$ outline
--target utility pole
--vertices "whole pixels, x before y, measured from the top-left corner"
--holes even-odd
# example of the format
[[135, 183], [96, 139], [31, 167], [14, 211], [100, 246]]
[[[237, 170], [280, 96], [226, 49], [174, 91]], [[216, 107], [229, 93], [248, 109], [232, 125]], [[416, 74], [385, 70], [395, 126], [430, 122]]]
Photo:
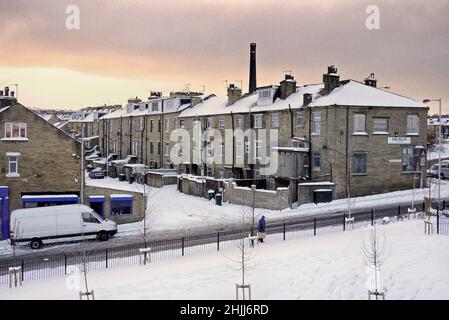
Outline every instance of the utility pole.
[[84, 126], [82, 123], [81, 130], [81, 173], [81, 179], [80, 200], [81, 204], [84, 204], [84, 182], [85, 178], [84, 165]]

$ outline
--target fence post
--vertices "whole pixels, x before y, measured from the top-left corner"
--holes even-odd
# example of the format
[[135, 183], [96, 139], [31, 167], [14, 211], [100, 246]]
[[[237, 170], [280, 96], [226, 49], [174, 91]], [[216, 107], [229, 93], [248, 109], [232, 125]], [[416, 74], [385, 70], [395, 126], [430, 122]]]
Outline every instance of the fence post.
[[317, 222], [316, 224], [317, 220], [315, 216], [314, 221], [314, 236], [316, 236], [316, 226]]
[[371, 226], [374, 226], [374, 209], [371, 209]]
[[343, 231], [345, 231], [345, 214], [343, 214]]
[[283, 239], [285, 242], [286, 236], [286, 224], [284, 221], [283, 226]]
[[65, 276], [67, 273], [67, 254], [65, 254], [64, 257], [64, 264]]
[[443, 210], [445, 210], [446, 202], [446, 200], [443, 200], [442, 209]]
[[22, 260], [21, 263], [21, 267], [22, 277], [22, 281], [24, 281], [25, 280], [24, 275], [24, 260]]
[[423, 201], [422, 206], [422, 211], [425, 212], [425, 201]]
[[108, 250], [106, 247], [105, 255], [105, 259], [106, 269], [108, 268]]
[[439, 213], [439, 209], [437, 206], [437, 234], [439, 234], [439, 215], [440, 217]]
[[401, 214], [401, 207], [399, 204], [398, 209], [398, 216], [402, 215]]
[[185, 241], [183, 236], [182, 241], [182, 256], [184, 256], [184, 241]]
[[217, 251], [221, 250], [220, 249], [219, 245], [220, 243], [220, 234], [218, 231], [217, 236]]

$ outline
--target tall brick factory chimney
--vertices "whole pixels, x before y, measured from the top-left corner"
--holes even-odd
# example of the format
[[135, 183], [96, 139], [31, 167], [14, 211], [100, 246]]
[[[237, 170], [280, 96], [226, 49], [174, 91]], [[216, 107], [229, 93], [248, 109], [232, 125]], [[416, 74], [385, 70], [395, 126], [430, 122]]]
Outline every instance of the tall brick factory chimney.
[[256, 91], [257, 87], [256, 78], [256, 43], [251, 43], [250, 46], [250, 64], [249, 83], [249, 92], [250, 94]]

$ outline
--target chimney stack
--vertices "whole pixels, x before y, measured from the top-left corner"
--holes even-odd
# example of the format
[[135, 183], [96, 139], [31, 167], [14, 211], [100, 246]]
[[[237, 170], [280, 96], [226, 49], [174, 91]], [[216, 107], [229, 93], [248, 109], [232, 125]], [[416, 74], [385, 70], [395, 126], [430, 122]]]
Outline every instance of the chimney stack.
[[250, 94], [256, 91], [257, 87], [256, 76], [256, 43], [251, 43], [250, 46], [250, 65], [249, 84], [249, 92]]
[[9, 88], [7, 85], [4, 90], [4, 96], [9, 96]]
[[284, 100], [289, 96], [294, 93], [296, 92], [296, 81], [295, 81], [293, 76], [291, 75], [286, 74], [284, 80], [280, 82], [280, 98]]
[[227, 104], [228, 106], [233, 104], [235, 102], [241, 98], [242, 92], [241, 88], [236, 87], [234, 84], [229, 84], [228, 88], [227, 89], [228, 102]]
[[369, 77], [364, 80], [365, 85], [370, 86], [376, 88], [377, 86], [377, 79], [376, 81], [374, 73], [371, 73]]
[[337, 68], [333, 65], [332, 65], [328, 67], [328, 71], [327, 74], [323, 74], [323, 80], [325, 92], [325, 94], [328, 94], [339, 85], [339, 75], [337, 72]]

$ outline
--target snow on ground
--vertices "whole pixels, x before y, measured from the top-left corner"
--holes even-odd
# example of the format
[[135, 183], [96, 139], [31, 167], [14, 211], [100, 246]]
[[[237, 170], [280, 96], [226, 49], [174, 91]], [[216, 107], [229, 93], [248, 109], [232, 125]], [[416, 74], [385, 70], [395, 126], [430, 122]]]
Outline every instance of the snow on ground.
[[[449, 158], [449, 143], [445, 143], [441, 145], [441, 157], [442, 159], [446, 159]], [[439, 151], [438, 146], [437, 144], [434, 148], [434, 150], [429, 153], [428, 158], [430, 160], [434, 160], [439, 158]]]
[[[90, 186], [106, 188], [127, 191], [142, 193], [144, 192], [144, 188], [143, 184], [133, 183], [131, 184], [127, 181], [120, 181], [116, 179], [110, 177], [106, 177], [103, 179], [92, 179], [88, 177], [87, 172], [85, 176], [85, 181], [86, 185]], [[149, 187], [147, 186], [147, 188], [151, 188]]]
[[[148, 213], [151, 217], [149, 220], [154, 230], [180, 230], [185, 229], [218, 226], [224, 226], [231, 223], [241, 222], [243, 206], [225, 203], [221, 206], [217, 206], [214, 201], [188, 195], [178, 192], [175, 185], [169, 185], [160, 189], [152, 188], [149, 196]], [[347, 206], [346, 198], [327, 203], [315, 204], [313, 203], [302, 205], [295, 209], [287, 209], [280, 211], [261, 209], [256, 209], [256, 216], [265, 215], [269, 224], [270, 220], [310, 215], [323, 214], [346, 210]], [[376, 195], [354, 198], [353, 209], [370, 209], [379, 205], [391, 205], [413, 201], [413, 189]], [[141, 228], [142, 222], [119, 225], [119, 236], [137, 232]], [[414, 197], [416, 203], [421, 203], [428, 189], [416, 189]], [[442, 181], [441, 194], [443, 198], [449, 197], [449, 181]], [[432, 187], [435, 193], [437, 179]]]
[[[369, 226], [352, 231], [326, 234], [300, 240], [275, 241], [270, 243], [270, 237], [262, 244], [253, 249], [255, 268], [247, 273], [247, 283], [251, 284], [253, 299], [367, 299], [367, 267], [364, 262], [361, 250], [362, 238], [367, 238]], [[88, 275], [90, 290], [94, 289], [96, 299], [235, 299], [235, 284], [240, 282], [241, 272], [231, 269], [237, 267], [228, 260], [238, 258], [238, 249], [229, 249], [215, 254], [182, 257], [167, 261], [155, 262], [146, 266], [134, 266], [102, 271], [91, 271]], [[382, 283], [387, 289], [386, 298], [390, 300], [395, 299], [449, 299], [449, 274], [446, 269], [449, 264], [449, 235], [424, 236], [422, 219], [377, 226], [379, 234], [385, 235], [391, 251], [381, 271]], [[77, 286], [72, 285], [79, 280], [73, 276], [25, 283], [22, 288], [9, 289], [6, 285], [0, 287], [0, 299], [79, 299]]]

